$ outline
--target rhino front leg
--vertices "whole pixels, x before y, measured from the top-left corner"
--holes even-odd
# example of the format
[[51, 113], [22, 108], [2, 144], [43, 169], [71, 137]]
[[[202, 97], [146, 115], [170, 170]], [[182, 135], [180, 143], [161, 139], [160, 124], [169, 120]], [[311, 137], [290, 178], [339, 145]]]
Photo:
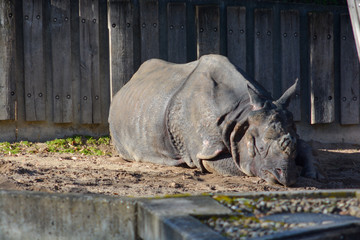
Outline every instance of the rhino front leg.
[[300, 139], [298, 139], [297, 144], [297, 153], [296, 164], [303, 167], [300, 175], [304, 177], [315, 179], [321, 181], [327, 179], [326, 175], [322, 169], [321, 169], [319, 161], [313, 156], [311, 147], [304, 141]]
[[245, 175], [236, 165], [231, 155], [223, 154], [225, 155], [220, 155], [214, 159], [208, 160], [200, 160], [202, 163], [202, 165], [206, 171], [211, 172], [216, 172], [219, 174], [229, 176], [245, 176]]

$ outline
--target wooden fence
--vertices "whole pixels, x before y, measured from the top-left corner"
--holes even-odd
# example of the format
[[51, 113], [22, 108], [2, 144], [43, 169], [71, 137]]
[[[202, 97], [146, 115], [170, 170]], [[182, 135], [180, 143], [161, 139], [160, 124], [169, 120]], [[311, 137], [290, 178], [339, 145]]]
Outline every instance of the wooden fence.
[[[291, 106], [296, 120], [309, 134], [308, 138], [312, 138], [314, 133], [326, 136], [328, 129], [334, 129], [360, 133], [359, 98], [359, 65], [347, 6], [328, 6], [313, 4], [288, 3], [284, 1], [222, 0], [60, 0], [8, 0], [0, 2], [0, 126], [1, 140], [14, 140], [18, 139], [41, 140], [75, 134], [99, 135], [108, 134], [107, 116], [111, 97], [129, 80], [141, 63], [151, 58], [159, 58], [179, 63], [193, 61], [205, 54], [216, 53], [228, 56], [231, 61], [245, 70], [277, 97], [299, 77], [302, 86]], [[354, 141], [351, 137], [344, 141]]]

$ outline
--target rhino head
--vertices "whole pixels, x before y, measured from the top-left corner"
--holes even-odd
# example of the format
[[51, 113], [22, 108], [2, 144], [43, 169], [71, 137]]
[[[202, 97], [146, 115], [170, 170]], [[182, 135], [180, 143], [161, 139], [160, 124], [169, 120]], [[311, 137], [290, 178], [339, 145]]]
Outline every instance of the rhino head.
[[281, 98], [275, 101], [264, 98], [253, 90], [251, 87], [247, 87], [250, 98], [251, 111], [245, 121], [237, 123], [230, 135], [231, 154], [237, 166], [245, 173], [250, 176], [256, 176], [261, 178], [270, 183], [279, 183], [286, 186], [289, 186], [295, 183], [298, 177], [298, 173], [295, 161], [297, 154], [297, 137], [296, 130], [291, 113], [287, 109], [291, 96], [295, 91], [298, 83], [297, 82], [286, 91]]

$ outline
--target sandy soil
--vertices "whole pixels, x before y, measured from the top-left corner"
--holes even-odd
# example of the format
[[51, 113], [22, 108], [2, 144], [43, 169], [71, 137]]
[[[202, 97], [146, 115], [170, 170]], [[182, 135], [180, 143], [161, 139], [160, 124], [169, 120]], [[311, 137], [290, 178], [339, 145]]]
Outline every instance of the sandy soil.
[[223, 176], [215, 174], [204, 174], [197, 170], [183, 167], [174, 167], [164, 166], [147, 163], [127, 162], [116, 156], [86, 156], [71, 154], [43, 153], [21, 155], [0, 155], [0, 189], [24, 190], [65, 193], [86, 193], [137, 197], [142, 196], [159, 196], [171, 194], [197, 194], [206, 193], [264, 191], [305, 190], [351, 188], [360, 188], [360, 146], [348, 144], [329, 144], [311, 143], [314, 149], [314, 154], [320, 161], [322, 167], [328, 176], [328, 181], [321, 183], [311, 179], [299, 178], [297, 184], [289, 188], [278, 185], [270, 185], [256, 177], [239, 177]]

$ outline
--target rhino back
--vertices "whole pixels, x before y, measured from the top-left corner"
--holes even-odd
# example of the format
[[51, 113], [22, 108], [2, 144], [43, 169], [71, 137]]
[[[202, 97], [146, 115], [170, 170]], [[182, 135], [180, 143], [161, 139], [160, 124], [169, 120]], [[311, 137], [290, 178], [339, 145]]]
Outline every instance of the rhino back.
[[193, 62], [188, 64], [173, 64], [160, 60], [154, 59], [148, 61], [143, 64], [129, 82], [115, 95], [111, 104], [109, 118], [110, 130], [115, 146], [122, 157], [129, 160], [148, 161], [162, 164], [175, 165], [179, 163], [177, 154], [170, 141], [166, 125], [166, 114], [169, 103], [174, 95], [181, 87], [196, 66], [197, 62]]

